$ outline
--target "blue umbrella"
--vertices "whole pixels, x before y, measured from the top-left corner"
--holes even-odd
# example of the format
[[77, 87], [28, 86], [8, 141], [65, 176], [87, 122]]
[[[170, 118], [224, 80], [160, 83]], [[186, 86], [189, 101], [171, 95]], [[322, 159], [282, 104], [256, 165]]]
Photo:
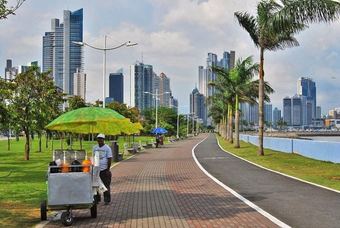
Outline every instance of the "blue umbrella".
[[158, 128], [154, 128], [151, 132], [151, 133], [156, 134], [166, 134], [168, 131], [166, 129], [159, 127]]

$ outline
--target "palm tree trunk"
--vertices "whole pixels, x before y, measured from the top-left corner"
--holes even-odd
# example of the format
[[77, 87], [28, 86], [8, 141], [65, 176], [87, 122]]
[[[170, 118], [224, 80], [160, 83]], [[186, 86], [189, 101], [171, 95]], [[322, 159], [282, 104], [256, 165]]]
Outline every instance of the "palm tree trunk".
[[229, 104], [229, 111], [230, 109], [229, 118], [229, 124], [228, 122], [229, 128], [229, 140], [232, 145], [233, 143], [233, 113], [232, 106], [233, 105]]
[[236, 148], [240, 148], [239, 137], [239, 99], [238, 95], [236, 95], [235, 108], [235, 139], [236, 139], [234, 147]]
[[263, 141], [264, 121], [264, 114], [263, 110], [264, 106], [264, 49], [262, 48], [260, 48], [260, 56], [259, 83], [259, 135], [258, 133], [259, 138], [258, 155], [263, 156], [264, 154], [263, 145]]
[[230, 105], [228, 104], [227, 116], [226, 125], [226, 130], [225, 128], [226, 132], [226, 137], [227, 141], [230, 141], [230, 123], [229, 125], [230, 121]]

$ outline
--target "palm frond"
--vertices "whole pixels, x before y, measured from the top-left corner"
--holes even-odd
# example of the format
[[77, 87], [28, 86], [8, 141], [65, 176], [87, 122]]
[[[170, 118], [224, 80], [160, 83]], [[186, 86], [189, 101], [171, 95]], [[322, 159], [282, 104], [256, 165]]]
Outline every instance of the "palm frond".
[[258, 32], [259, 30], [256, 18], [248, 13], [246, 12], [235, 12], [234, 14], [238, 21], [241, 27], [243, 27], [249, 34], [252, 40], [256, 47], [259, 47], [259, 34]]

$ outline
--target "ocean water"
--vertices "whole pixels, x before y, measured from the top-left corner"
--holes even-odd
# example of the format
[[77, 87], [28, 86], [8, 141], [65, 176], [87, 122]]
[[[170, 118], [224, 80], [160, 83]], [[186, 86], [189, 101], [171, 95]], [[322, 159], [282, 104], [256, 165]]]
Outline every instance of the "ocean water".
[[340, 142], [340, 136], [316, 136], [312, 137], [307, 137], [310, 139], [317, 141], [323, 141], [336, 142]]

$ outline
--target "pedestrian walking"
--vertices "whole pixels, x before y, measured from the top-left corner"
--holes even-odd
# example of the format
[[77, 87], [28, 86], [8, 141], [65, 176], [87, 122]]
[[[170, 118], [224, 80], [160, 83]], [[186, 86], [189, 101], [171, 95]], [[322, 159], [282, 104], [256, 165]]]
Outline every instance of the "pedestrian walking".
[[104, 192], [104, 204], [107, 205], [109, 204], [111, 200], [110, 189], [111, 179], [112, 175], [110, 169], [112, 161], [112, 153], [111, 148], [107, 145], [105, 143], [105, 135], [100, 133], [97, 137], [97, 141], [98, 145], [93, 146], [93, 153], [99, 153], [100, 173], [100, 177], [102, 181], [107, 189], [108, 190]]

